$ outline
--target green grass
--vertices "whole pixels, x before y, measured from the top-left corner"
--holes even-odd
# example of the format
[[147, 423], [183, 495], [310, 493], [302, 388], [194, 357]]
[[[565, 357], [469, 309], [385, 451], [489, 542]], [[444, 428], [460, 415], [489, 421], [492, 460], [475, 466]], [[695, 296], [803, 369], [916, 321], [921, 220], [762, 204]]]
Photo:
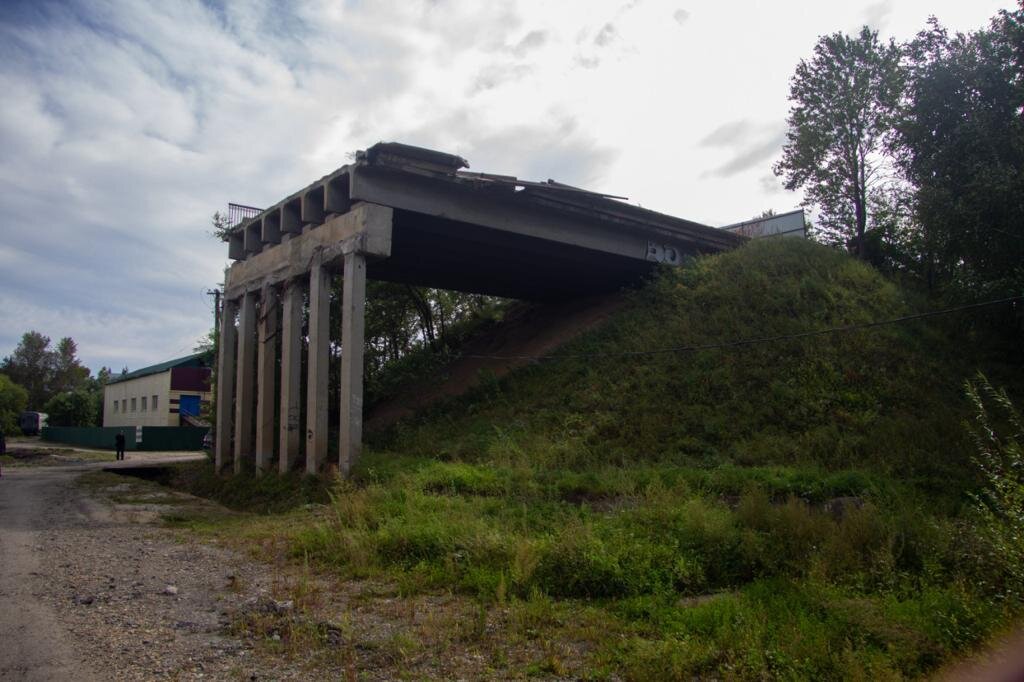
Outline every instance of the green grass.
[[621, 664], [626, 677], [634, 679], [676, 679], [697, 675], [727, 675], [738, 678], [825, 679], [897, 679], [924, 675], [953, 654], [975, 644], [1000, 620], [1002, 614], [990, 607], [978, 608], [969, 595], [955, 588], [929, 589], [914, 595], [880, 595], [869, 597], [855, 591], [813, 581], [794, 581], [775, 578], [754, 581], [740, 590], [687, 609], [670, 604], [621, 604], [617, 610], [639, 626], [634, 633], [602, 652], [607, 661]]
[[[314, 523], [273, 524], [294, 557], [346, 578], [392, 578], [404, 595], [449, 590], [473, 596], [485, 607], [510, 610], [509, 632], [544, 643], [546, 654], [516, 674], [667, 679], [692, 677], [885, 679], [921, 676], [972, 650], [1019, 615], [1019, 604], [1000, 597], [987, 534], [978, 534], [969, 500], [979, 483], [964, 422], [970, 413], [962, 382], [980, 368], [1001, 383], [1020, 386], [1020, 360], [964, 322], [925, 322], [730, 349], [633, 357], [579, 358], [576, 354], [634, 351], [794, 333], [899, 316], [928, 305], [849, 257], [801, 240], [768, 240], [658, 274], [610, 323], [563, 348], [562, 357], [525, 368], [373, 436], [351, 480], [329, 491], [314, 480], [294, 477], [214, 477], [207, 466], [191, 469], [178, 483], [242, 509], [275, 513], [311, 502], [330, 502]], [[550, 643], [581, 639], [585, 654], [570, 661]], [[831, 511], [834, 498], [850, 498], [842, 515]]]
[[[944, 474], [965, 471], [967, 439], [959, 424], [962, 380], [973, 371], [934, 351], [951, 352], [939, 330], [922, 322], [908, 325], [730, 349], [626, 358], [567, 358], [548, 361], [485, 386], [467, 397], [438, 407], [376, 439], [377, 448], [438, 459], [493, 462], [524, 460], [532, 467], [591, 471], [596, 466], [662, 462], [741, 466], [815, 464], [829, 469], [866, 468], [907, 478], [932, 476], [947, 488]], [[687, 269], [669, 271], [633, 296], [632, 305], [608, 325], [565, 349], [564, 354], [629, 351], [702, 344], [796, 332], [899, 316], [921, 305], [862, 264], [812, 244], [759, 243], [723, 256], [703, 259]]]

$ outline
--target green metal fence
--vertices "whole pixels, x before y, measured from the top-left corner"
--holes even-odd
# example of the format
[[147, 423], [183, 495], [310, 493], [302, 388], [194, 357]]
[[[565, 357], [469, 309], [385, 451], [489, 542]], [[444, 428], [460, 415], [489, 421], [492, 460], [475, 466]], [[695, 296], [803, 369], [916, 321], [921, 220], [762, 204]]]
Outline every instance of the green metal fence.
[[95, 449], [114, 450], [116, 433], [122, 432], [125, 436], [125, 450], [154, 451], [197, 450], [202, 449], [202, 440], [208, 429], [193, 427], [141, 427], [141, 439], [136, 439], [137, 427], [47, 427], [42, 428], [41, 438], [46, 441], [55, 442]]
[[90, 448], [114, 451], [115, 447], [115, 437], [118, 432], [125, 433], [125, 450], [137, 450], [135, 438], [136, 432], [135, 427], [57, 427], [47, 426], [42, 429], [41, 436], [42, 440], [56, 442]]
[[143, 427], [141, 442], [137, 443], [137, 450], [151, 451], [198, 450], [202, 448], [202, 441], [209, 429], [197, 427]]

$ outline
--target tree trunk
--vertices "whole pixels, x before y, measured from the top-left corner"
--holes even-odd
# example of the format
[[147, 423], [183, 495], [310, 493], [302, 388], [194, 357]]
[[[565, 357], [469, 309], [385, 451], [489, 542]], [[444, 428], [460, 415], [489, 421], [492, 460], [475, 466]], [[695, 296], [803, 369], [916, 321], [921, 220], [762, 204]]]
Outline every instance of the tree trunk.
[[863, 259], [865, 254], [864, 236], [866, 221], [866, 215], [863, 198], [858, 190], [857, 198], [855, 200], [856, 224], [856, 245], [857, 243], [856, 253], [857, 257]]
[[423, 331], [427, 341], [433, 349], [436, 344], [436, 339], [434, 330], [433, 317], [430, 304], [415, 288], [410, 285], [406, 285], [406, 289], [414, 306], [417, 310], [420, 318], [420, 326]]
[[438, 314], [440, 338], [443, 345], [447, 347], [447, 338], [446, 315], [443, 304], [439, 299], [438, 302]]
[[856, 256], [862, 260], [865, 256], [865, 250], [864, 237], [866, 225], [866, 209], [865, 164], [863, 159], [858, 158], [854, 163], [854, 195], [856, 230], [855, 242], [856, 246]]

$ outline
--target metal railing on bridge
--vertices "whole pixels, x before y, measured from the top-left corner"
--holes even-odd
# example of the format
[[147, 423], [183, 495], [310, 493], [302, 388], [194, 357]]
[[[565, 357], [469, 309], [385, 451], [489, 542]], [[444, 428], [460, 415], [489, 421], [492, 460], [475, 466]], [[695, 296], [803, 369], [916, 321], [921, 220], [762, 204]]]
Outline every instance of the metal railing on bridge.
[[228, 203], [228, 222], [230, 226], [235, 226], [246, 220], [256, 216], [263, 210], [259, 208], [233, 203]]

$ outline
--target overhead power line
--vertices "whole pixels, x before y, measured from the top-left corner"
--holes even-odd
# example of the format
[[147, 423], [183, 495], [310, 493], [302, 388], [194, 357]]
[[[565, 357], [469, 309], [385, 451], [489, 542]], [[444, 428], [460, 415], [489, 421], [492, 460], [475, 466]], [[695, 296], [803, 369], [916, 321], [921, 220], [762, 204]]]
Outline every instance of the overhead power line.
[[833, 327], [803, 332], [734, 340], [712, 343], [644, 350], [595, 353], [575, 353], [532, 355], [503, 355], [465, 354], [459, 356], [464, 358], [512, 361], [516, 360], [531, 361], [566, 359], [629, 357], [659, 355], [731, 348], [850, 332], [897, 324], [955, 313], [1017, 302], [1024, 300], [1024, 294], [1001, 299], [986, 301], [877, 321]]

